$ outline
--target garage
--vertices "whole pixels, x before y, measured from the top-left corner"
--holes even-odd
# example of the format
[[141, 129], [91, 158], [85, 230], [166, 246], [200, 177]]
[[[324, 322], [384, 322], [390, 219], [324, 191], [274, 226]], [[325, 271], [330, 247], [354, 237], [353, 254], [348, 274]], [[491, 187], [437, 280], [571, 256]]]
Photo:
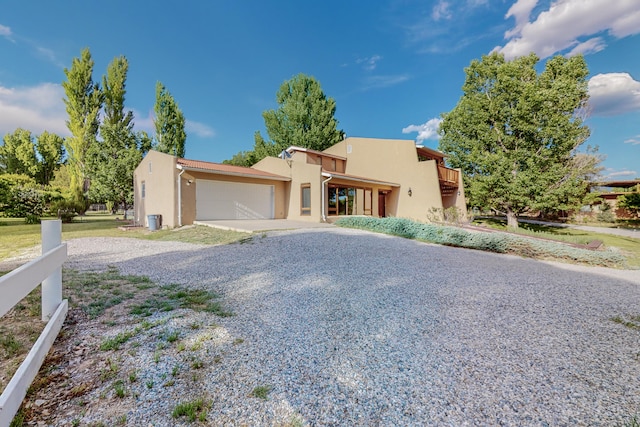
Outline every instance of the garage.
[[196, 184], [196, 220], [252, 219], [274, 219], [274, 185], [232, 182], [228, 181], [207, 180], [197, 179]]

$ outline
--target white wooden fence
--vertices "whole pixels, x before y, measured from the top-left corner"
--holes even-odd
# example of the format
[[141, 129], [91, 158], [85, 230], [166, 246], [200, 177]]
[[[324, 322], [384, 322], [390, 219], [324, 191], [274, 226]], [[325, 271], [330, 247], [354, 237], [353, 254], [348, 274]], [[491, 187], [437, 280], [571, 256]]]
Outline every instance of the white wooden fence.
[[59, 332], [66, 317], [68, 309], [68, 300], [62, 300], [62, 265], [67, 257], [67, 248], [66, 243], [61, 243], [61, 220], [42, 221], [41, 229], [42, 235], [42, 256], [16, 269], [4, 276], [0, 277], [0, 317], [4, 316], [7, 312], [34, 289], [38, 284], [42, 283], [42, 321], [48, 323], [34, 345], [0, 396], [0, 426], [8, 426], [18, 410], [29, 386], [37, 374], [46, 356]]

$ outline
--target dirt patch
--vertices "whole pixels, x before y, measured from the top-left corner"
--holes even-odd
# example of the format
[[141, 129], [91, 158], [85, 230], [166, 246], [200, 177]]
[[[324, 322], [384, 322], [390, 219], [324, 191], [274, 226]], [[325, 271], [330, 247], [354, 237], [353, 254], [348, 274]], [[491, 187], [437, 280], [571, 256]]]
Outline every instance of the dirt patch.
[[[162, 388], [185, 394], [202, 380], [197, 371], [209, 362], [215, 340], [227, 342], [225, 332], [215, 324], [219, 316], [228, 316], [213, 293], [199, 289], [187, 289], [178, 285], [156, 286], [145, 277], [120, 275], [114, 267], [102, 272], [63, 271], [63, 295], [69, 299], [70, 309], [60, 333], [30, 388], [13, 425], [123, 425], [127, 424], [127, 415], [133, 411], [144, 393], [156, 393]], [[40, 319], [40, 286], [2, 318], [0, 335], [6, 343], [0, 349], [1, 389], [5, 387], [44, 327]], [[168, 361], [181, 360], [179, 364]]]

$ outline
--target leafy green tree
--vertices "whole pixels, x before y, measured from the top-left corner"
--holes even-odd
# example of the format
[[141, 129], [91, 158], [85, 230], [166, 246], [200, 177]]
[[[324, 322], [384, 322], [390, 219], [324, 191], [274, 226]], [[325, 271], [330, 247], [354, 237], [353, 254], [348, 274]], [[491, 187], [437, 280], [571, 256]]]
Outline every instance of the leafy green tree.
[[558, 55], [547, 62], [544, 70], [538, 75], [535, 68], [539, 60], [536, 55], [532, 54], [507, 62], [502, 54], [492, 53], [472, 62], [465, 70], [466, 76], [461, 99], [451, 112], [444, 114], [440, 129], [440, 149], [448, 155], [449, 165], [462, 169], [465, 183], [465, 190], [471, 205], [493, 209], [506, 214], [509, 227], [518, 228], [518, 215], [527, 212], [549, 209], [579, 207], [581, 198], [587, 191], [586, 176], [597, 166], [587, 161], [587, 168], [579, 161], [578, 148], [589, 137], [589, 129], [585, 126], [581, 117], [588, 99], [587, 80], [588, 71], [582, 55], [567, 59]]
[[248, 151], [242, 151], [235, 154], [231, 159], [222, 161], [225, 164], [229, 164], [239, 166], [249, 167], [258, 162], [255, 159], [254, 151], [250, 150]]
[[12, 174], [0, 174], [0, 214], [7, 217], [11, 217], [28, 218], [29, 216], [40, 217], [43, 213], [45, 206], [45, 196], [35, 181], [33, 177], [23, 174]]
[[156, 150], [179, 157], [185, 157], [185, 151], [186, 136], [185, 127], [185, 120], [184, 116], [173, 97], [161, 82], [157, 82], [156, 87], [156, 100], [154, 108], [155, 116], [154, 122], [155, 128]]
[[66, 164], [62, 163], [58, 169], [54, 173], [53, 179], [49, 181], [49, 187], [62, 193], [64, 193], [67, 198], [70, 198], [69, 189], [70, 191], [70, 180], [69, 169]]
[[102, 84], [104, 99], [104, 116], [100, 128], [101, 139], [94, 142], [88, 153], [91, 182], [89, 189], [89, 198], [94, 201], [117, 205], [123, 205], [126, 216], [126, 210], [133, 202], [133, 172], [151, 146], [151, 142], [146, 134], [137, 134], [133, 132], [134, 119], [132, 111], [125, 112], [126, 80], [128, 69], [128, 62], [125, 57], [121, 56], [116, 58], [109, 64], [106, 76], [103, 77]]
[[38, 181], [44, 185], [48, 185], [50, 181], [54, 178], [55, 171], [60, 168], [64, 157], [64, 139], [58, 135], [45, 131], [37, 137], [36, 149], [40, 157], [40, 164]]
[[640, 193], [636, 192], [627, 194], [618, 197], [618, 206], [626, 209], [637, 215], [640, 214]]
[[30, 131], [19, 128], [12, 133], [7, 134], [3, 139], [4, 143], [0, 148], [0, 164], [2, 164], [5, 173], [18, 174], [23, 174], [33, 178], [37, 175], [39, 168], [39, 163], [37, 158], [32, 136]]
[[66, 123], [72, 135], [65, 139], [65, 147], [67, 154], [67, 162], [71, 179], [71, 190], [74, 198], [78, 200], [84, 199], [85, 180], [88, 176], [86, 168], [87, 153], [92, 144], [96, 141], [99, 124], [99, 112], [102, 106], [103, 98], [99, 84], [93, 82], [92, 76], [94, 63], [89, 48], [82, 49], [80, 58], [74, 58], [70, 69], [64, 69], [67, 80], [62, 83], [66, 96], [64, 100], [69, 119]]
[[344, 139], [344, 131], [337, 129], [338, 122], [335, 118], [336, 104], [334, 99], [326, 96], [317, 80], [304, 74], [299, 74], [282, 84], [276, 95], [276, 100], [279, 105], [278, 109], [264, 111], [263, 116], [270, 141], [266, 141], [259, 132], [255, 133], [253, 151], [236, 154], [228, 163], [249, 166], [268, 156], [277, 156], [284, 150], [293, 145], [311, 149], [321, 151]]
[[49, 133], [45, 131], [38, 137], [35, 143], [30, 131], [19, 128], [12, 133], [5, 135], [4, 139], [4, 143], [0, 148], [0, 164], [5, 173], [20, 174], [24, 174], [35, 179], [39, 184], [47, 185], [49, 180], [53, 178], [53, 172], [60, 166], [64, 154], [63, 143], [63, 139], [57, 135]]

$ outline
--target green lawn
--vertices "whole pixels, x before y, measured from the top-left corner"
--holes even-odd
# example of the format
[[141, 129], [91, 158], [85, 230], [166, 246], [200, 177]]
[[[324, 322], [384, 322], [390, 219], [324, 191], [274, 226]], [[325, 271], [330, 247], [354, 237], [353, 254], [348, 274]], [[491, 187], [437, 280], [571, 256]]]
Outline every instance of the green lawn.
[[[249, 234], [217, 229], [203, 226], [189, 227], [171, 230], [160, 230], [153, 232], [143, 228], [130, 229], [125, 231], [118, 228], [126, 223], [113, 215], [91, 214], [81, 218], [77, 217], [72, 223], [62, 224], [62, 240], [84, 237], [122, 237], [155, 240], [163, 240], [180, 241], [203, 244], [226, 244], [247, 239]], [[0, 261], [16, 255], [24, 250], [37, 245], [41, 243], [41, 226], [37, 224], [29, 225], [24, 223], [24, 219], [0, 218]]]
[[[594, 240], [601, 240], [607, 248], [616, 248], [622, 252], [627, 258], [630, 267], [640, 267], [640, 239], [585, 231], [569, 228], [564, 228], [525, 223], [519, 223], [518, 234], [571, 243], [584, 244]], [[475, 220], [472, 224], [486, 226], [495, 229], [506, 231], [506, 220], [494, 218], [483, 218]]]

